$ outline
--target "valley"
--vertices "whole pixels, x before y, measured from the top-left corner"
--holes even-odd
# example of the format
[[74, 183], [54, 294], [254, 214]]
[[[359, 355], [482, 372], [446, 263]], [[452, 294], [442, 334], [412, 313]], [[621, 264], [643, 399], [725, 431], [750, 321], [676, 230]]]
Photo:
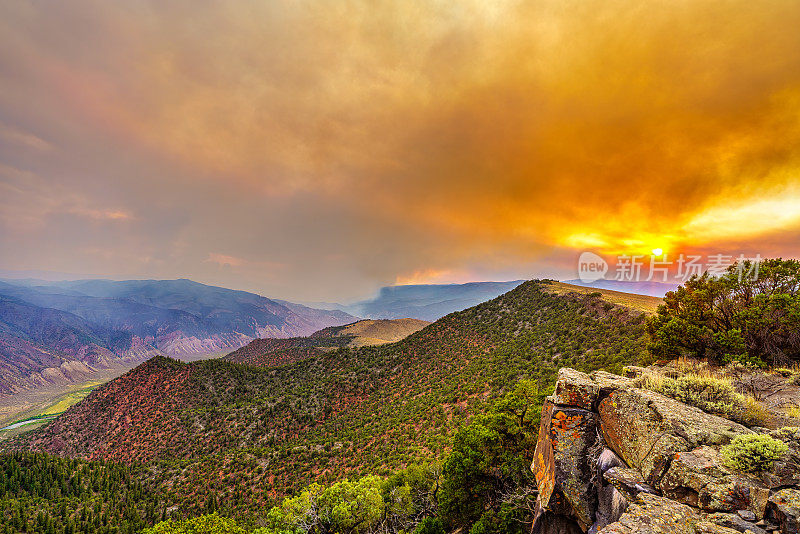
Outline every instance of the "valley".
[[[80, 383], [72, 384], [66, 386], [46, 388], [27, 392], [10, 397], [0, 398], [0, 427], [5, 427], [21, 420], [25, 420], [59, 415], [82, 400], [97, 387], [117, 377], [130, 369], [125, 367], [107, 371], [105, 374], [100, 373], [95, 379]], [[8, 432], [6, 428], [0, 428], [0, 441], [10, 438], [19, 433]], [[31, 424], [24, 427], [22, 431], [33, 430], [37, 425]]]

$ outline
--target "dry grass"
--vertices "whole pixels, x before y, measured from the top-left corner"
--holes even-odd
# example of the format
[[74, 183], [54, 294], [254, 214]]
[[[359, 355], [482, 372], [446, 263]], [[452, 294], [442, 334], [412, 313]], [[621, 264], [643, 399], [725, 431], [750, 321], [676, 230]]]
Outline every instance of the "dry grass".
[[556, 294], [576, 293], [583, 294], [600, 293], [606, 301], [650, 314], [655, 314], [658, 305], [664, 303], [662, 298], [603, 289], [573, 285], [555, 281], [550, 283], [542, 285], [542, 288]]
[[770, 419], [769, 412], [754, 398], [737, 392], [731, 378], [720, 375], [710, 368], [696, 372], [686, 372], [676, 377], [653, 373], [646, 374], [637, 380], [637, 386], [659, 393], [700, 409], [709, 413], [713, 413], [749, 426], [766, 426]]
[[430, 322], [416, 319], [405, 318], [407, 319], [395, 319], [363, 320], [344, 327], [338, 333], [338, 335], [351, 335], [355, 336], [352, 346], [376, 345], [400, 341], [411, 334], [420, 330], [431, 323]]

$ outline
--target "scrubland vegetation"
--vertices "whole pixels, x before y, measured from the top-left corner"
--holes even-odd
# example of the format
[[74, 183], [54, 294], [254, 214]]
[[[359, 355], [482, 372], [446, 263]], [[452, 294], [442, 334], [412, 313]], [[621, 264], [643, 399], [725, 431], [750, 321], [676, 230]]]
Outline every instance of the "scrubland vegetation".
[[[149, 525], [148, 533], [227, 532], [290, 534], [334, 532], [439, 534], [459, 529], [466, 534], [519, 533], [530, 531], [535, 491], [530, 470], [542, 400], [552, 389], [558, 369], [565, 366], [588, 372], [599, 368], [620, 373], [625, 365], [649, 365], [636, 384], [751, 427], [772, 426], [792, 416], [792, 396], [798, 384], [798, 262], [771, 261], [762, 268], [768, 282], [735, 282], [733, 269], [720, 279], [697, 277], [667, 297], [654, 316], [609, 302], [601, 292], [571, 293], [549, 281], [529, 282], [494, 300], [448, 316], [395, 344], [321, 351], [318, 342], [305, 338], [254, 345], [230, 358], [250, 365], [219, 360], [186, 364], [165, 358], [155, 359], [97, 391], [53, 423], [12, 445], [115, 462], [63, 464], [66, 485], [84, 468], [127, 473], [118, 500], [96, 506], [98, 487], [63, 506], [57, 495], [47, 500], [29, 487], [12, 497], [24, 508], [43, 507], [41, 523], [61, 534], [68, 524], [80, 529], [68, 532], [122, 532]], [[782, 452], [772, 437], [758, 436], [734, 441], [722, 451], [729, 468], [741, 470], [767, 470]], [[16, 528], [17, 512], [6, 515], [0, 528]], [[68, 462], [42, 455], [42, 462]], [[24, 523], [33, 528], [35, 520], [26, 515]]]
[[[540, 282], [529, 282], [494, 300], [444, 318], [400, 342], [376, 347], [346, 348], [302, 358], [292, 363], [257, 367], [216, 360], [186, 364], [160, 357], [98, 390], [46, 428], [15, 444], [61, 454], [83, 456], [129, 464], [149, 491], [167, 505], [168, 517], [180, 518], [215, 512], [235, 519], [248, 528], [257, 527], [267, 511], [316, 483], [327, 488], [345, 479], [355, 482], [371, 475], [386, 479], [424, 462], [437, 464], [443, 473], [435, 502], [438, 518], [446, 524], [502, 532], [512, 524], [523, 530], [529, 517], [529, 468], [541, 398], [551, 390], [559, 367], [569, 366], [588, 371], [601, 368], [619, 372], [624, 365], [647, 362], [645, 319], [642, 313], [611, 304], [594, 295], [556, 295], [543, 289]], [[524, 415], [519, 401], [508, 400], [518, 383], [527, 391]]]

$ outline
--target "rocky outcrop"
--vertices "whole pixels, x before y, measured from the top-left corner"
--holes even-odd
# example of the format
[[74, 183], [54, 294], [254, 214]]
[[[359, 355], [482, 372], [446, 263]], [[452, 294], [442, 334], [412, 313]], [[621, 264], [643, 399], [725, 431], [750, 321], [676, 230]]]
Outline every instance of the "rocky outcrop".
[[800, 430], [771, 431], [772, 436], [787, 443], [791, 451], [769, 473], [758, 476], [731, 470], [724, 465], [719, 450], [738, 435], [755, 432], [739, 424], [637, 386], [642, 369], [629, 369], [626, 378], [599, 371], [589, 375], [565, 368], [560, 370], [554, 394], [545, 401], [532, 469], [539, 489], [534, 534], [574, 533], [631, 534], [667, 533], [671, 534], [800, 532], [800, 487], [798, 483], [800, 460]]

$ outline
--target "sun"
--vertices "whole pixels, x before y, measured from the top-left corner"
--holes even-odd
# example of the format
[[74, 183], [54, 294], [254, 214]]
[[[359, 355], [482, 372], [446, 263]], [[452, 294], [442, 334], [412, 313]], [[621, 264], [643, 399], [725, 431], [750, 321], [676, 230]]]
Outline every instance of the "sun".
[[661, 248], [656, 248], [652, 249], [652, 254], [655, 256], [661, 256], [663, 253], [663, 249]]

